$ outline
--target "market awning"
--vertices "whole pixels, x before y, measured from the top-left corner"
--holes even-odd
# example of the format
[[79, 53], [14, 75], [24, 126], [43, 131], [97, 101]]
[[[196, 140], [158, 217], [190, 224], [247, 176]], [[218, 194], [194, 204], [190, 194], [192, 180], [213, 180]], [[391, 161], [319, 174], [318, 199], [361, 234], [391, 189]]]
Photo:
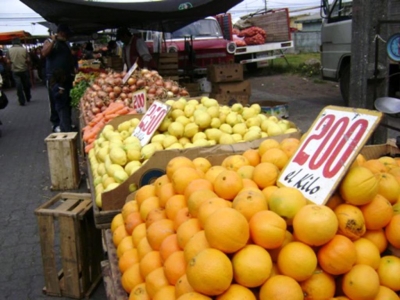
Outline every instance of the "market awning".
[[194, 0], [190, 1], [178, 0], [169, 0], [159, 1], [122, 3], [80, 0], [20, 0], [39, 14], [46, 20], [56, 24], [65, 23], [69, 25], [74, 32], [78, 34], [87, 33], [92, 33], [109, 28], [116, 28], [122, 26], [128, 26], [135, 29], [154, 30], [168, 32], [174, 31], [188, 24], [211, 15], [215, 15], [220, 13], [224, 13], [243, 0]]
[[0, 44], [11, 44], [13, 39], [16, 38], [20, 38], [23, 43], [25, 41], [23, 40], [29, 39], [32, 37], [30, 33], [23, 31], [15, 31], [13, 32], [6, 32], [0, 33]]

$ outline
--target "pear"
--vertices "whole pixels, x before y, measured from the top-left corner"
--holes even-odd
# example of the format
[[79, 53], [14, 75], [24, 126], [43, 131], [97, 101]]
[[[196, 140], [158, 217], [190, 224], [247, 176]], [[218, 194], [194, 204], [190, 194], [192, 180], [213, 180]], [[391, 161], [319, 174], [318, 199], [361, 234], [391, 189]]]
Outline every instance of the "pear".
[[169, 134], [174, 136], [178, 139], [183, 136], [184, 132], [184, 125], [182, 123], [176, 122], [172, 122], [168, 128], [168, 132]]
[[194, 123], [190, 123], [186, 125], [184, 129], [184, 133], [183, 136], [190, 139], [191, 138], [197, 133], [199, 132], [199, 126]]
[[268, 127], [268, 128], [267, 132], [269, 136], [275, 136], [283, 134], [283, 132], [280, 126], [276, 123], [274, 123], [272, 122]]

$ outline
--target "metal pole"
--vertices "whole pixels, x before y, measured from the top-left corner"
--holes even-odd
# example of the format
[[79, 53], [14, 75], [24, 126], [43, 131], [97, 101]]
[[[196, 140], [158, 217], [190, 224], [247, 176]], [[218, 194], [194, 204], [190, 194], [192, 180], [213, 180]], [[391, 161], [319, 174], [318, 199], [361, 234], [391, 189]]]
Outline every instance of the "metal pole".
[[267, 0], [265, 0], [265, 11], [267, 11]]

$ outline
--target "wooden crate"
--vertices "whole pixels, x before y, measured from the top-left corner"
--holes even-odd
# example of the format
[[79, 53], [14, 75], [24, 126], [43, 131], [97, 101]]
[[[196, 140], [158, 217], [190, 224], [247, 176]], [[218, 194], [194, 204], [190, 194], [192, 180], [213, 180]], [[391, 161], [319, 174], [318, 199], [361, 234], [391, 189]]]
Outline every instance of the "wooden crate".
[[89, 296], [101, 279], [101, 262], [104, 258], [104, 253], [102, 247], [101, 232], [94, 227], [92, 207], [92, 202], [89, 194], [65, 193], [61, 193], [56, 196], [36, 209], [35, 214], [37, 218], [39, 229], [45, 286], [42, 291], [47, 295], [51, 296], [68, 297], [78, 299]]
[[59, 190], [78, 189], [80, 182], [80, 175], [77, 148], [77, 141], [78, 133], [74, 132], [70, 132], [66, 133], [51, 133], [45, 140], [47, 147], [50, 171], [51, 183], [51, 190]]
[[158, 59], [158, 71], [161, 76], [165, 79], [170, 79], [176, 81], [180, 80], [179, 79], [178, 70], [178, 53], [160, 53]]
[[107, 299], [114, 300], [128, 300], [129, 296], [123, 288], [121, 282], [121, 273], [118, 266], [118, 261], [117, 252], [112, 240], [112, 234], [110, 229], [108, 229], [103, 231], [103, 233], [107, 250], [108, 262], [103, 262], [102, 265], [106, 268], [103, 268], [103, 272], [104, 281], [107, 297]]

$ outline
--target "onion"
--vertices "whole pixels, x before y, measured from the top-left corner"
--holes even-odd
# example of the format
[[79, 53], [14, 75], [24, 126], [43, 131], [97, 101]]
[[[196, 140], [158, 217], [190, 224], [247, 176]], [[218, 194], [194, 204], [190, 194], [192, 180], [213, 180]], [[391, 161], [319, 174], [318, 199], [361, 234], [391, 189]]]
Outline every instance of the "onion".
[[100, 73], [100, 75], [99, 76], [104, 79], [108, 76], [104, 73]]
[[173, 85], [170, 90], [172, 90], [170, 91], [174, 94], [178, 94], [179, 90], [179, 87], [174, 85]]
[[99, 108], [95, 106], [96, 107], [92, 107], [91, 109], [92, 113], [96, 115], [97, 114], [101, 111], [100, 110]]
[[129, 89], [131, 92], [135, 92], [137, 88], [135, 84], [134, 84], [130, 86]]
[[129, 99], [125, 99], [124, 102], [125, 106], [129, 106], [130, 102], [129, 103]]
[[138, 79], [136, 84], [138, 88], [139, 87], [143, 87], [145, 85], [145, 81], [142, 79]]
[[130, 77], [127, 82], [128, 84], [128, 85], [132, 86], [132, 85], [136, 84], [136, 80], [137, 82], [136, 78]]
[[100, 99], [96, 99], [95, 102], [94, 101], [96, 107], [100, 108], [104, 106], [104, 102]]
[[92, 88], [96, 91], [97, 91], [101, 90], [101, 87], [100, 86], [96, 84], [92, 84]]
[[164, 89], [162, 88], [158, 88], [156, 91], [155, 95], [158, 96], [160, 96], [164, 94]]
[[132, 99], [132, 97], [133, 93], [128, 93], [127, 96], [127, 98]]
[[153, 76], [149, 73], [147, 73], [143, 75], [144, 78], [148, 80], [150, 80], [152, 77]]
[[114, 92], [110, 92], [109, 94], [109, 98], [113, 100], [115, 99], [115, 93]]
[[121, 92], [121, 87], [119, 86], [115, 86], [114, 85], [113, 90], [116, 96], [118, 96]]
[[150, 72], [152, 76], [157, 75], [158, 77], [159, 74], [157, 70], [154, 70], [150, 71]]
[[97, 93], [98, 97], [103, 98], [105, 98], [107, 95], [107, 93], [102, 90]]
[[127, 94], [123, 92], [118, 96], [123, 100], [125, 100], [127, 98]]
[[188, 96], [189, 94], [187, 90], [183, 89], [181, 91], [180, 89], [179, 95], [182, 96]]
[[155, 94], [156, 92], [156, 88], [153, 86], [149, 88], [147, 92], [149, 94]]
[[167, 90], [171, 90], [172, 86], [172, 83], [170, 81], [166, 81], [165, 83], [164, 81], [164, 86]]
[[155, 84], [158, 86], [162, 86], [163, 88], [164, 84], [163, 80], [159, 79], [155, 81]]
[[127, 93], [129, 92], [129, 87], [127, 86], [123, 86], [122, 88], [122, 92]]
[[105, 82], [105, 80], [101, 78], [99, 78], [97, 82], [98, 82], [99, 85], [103, 85]]
[[108, 93], [112, 92], [113, 90], [114, 89], [110, 86], [108, 84], [105, 91]]

